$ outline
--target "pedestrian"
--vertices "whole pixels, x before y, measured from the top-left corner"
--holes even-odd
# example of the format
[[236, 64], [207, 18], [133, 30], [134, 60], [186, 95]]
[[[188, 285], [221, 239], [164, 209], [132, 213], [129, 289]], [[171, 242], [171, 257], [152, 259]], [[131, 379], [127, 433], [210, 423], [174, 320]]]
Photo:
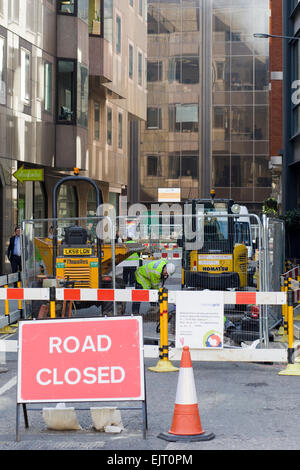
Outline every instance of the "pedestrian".
[[[135, 273], [136, 282], [134, 287], [139, 290], [146, 289], [144, 290], [152, 289], [157, 290], [161, 287], [164, 287], [165, 282], [168, 278], [174, 274], [176, 269], [175, 265], [164, 260], [155, 260], [147, 263], [142, 266], [138, 267]], [[140, 303], [134, 302], [132, 308], [132, 314], [138, 314], [139, 312]]]
[[49, 227], [48, 236], [49, 239], [53, 239], [54, 229], [53, 225], [52, 225]]
[[10, 239], [7, 254], [7, 256], [11, 264], [12, 272], [13, 273], [17, 273], [15, 272], [21, 271], [21, 256], [20, 235], [20, 227], [16, 225], [15, 229], [15, 233]]

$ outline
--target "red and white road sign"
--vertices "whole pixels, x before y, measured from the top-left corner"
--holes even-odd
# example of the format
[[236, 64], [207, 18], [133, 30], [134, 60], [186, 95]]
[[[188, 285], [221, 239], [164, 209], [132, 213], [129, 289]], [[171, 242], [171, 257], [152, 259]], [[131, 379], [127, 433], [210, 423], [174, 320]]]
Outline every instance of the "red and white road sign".
[[17, 403], [33, 402], [135, 400], [144, 400], [144, 375], [143, 350], [142, 317], [133, 317], [42, 320], [19, 322], [18, 383]]

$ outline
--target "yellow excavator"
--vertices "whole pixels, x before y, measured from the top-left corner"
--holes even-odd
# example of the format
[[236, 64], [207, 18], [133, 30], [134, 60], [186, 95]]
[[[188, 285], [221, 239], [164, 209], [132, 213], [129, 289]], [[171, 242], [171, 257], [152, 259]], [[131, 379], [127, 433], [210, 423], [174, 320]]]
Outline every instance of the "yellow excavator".
[[215, 190], [211, 190], [211, 198], [203, 199], [194, 199], [185, 203], [191, 204], [193, 217], [192, 223], [193, 233], [198, 234], [198, 242], [194, 239], [196, 248], [186, 249], [187, 243], [184, 243], [183, 259], [182, 282], [183, 288], [208, 289], [215, 290], [238, 289], [246, 287], [248, 283], [247, 268], [247, 247], [242, 243], [235, 243], [235, 235], [234, 227], [235, 219], [234, 214], [238, 214], [238, 206], [232, 199], [215, 199]]

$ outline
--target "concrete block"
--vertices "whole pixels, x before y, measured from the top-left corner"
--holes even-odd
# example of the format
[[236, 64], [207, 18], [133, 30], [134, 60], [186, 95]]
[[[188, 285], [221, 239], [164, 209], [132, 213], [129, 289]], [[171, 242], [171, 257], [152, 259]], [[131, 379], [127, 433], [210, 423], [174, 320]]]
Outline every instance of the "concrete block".
[[112, 432], [121, 432], [124, 428], [122, 423], [120, 410], [118, 410], [114, 407], [91, 407], [90, 410], [92, 420], [94, 428], [99, 431]]
[[43, 418], [47, 426], [47, 428], [55, 430], [80, 430], [82, 429], [78, 422], [75, 410], [73, 407], [66, 408], [64, 404], [59, 404], [54, 408], [43, 408]]

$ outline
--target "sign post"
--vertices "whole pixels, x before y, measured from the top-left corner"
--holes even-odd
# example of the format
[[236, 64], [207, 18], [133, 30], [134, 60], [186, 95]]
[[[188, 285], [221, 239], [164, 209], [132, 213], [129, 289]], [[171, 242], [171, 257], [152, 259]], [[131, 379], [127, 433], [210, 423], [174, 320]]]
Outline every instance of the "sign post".
[[25, 426], [28, 427], [26, 403], [56, 402], [111, 401], [142, 401], [142, 407], [144, 430], [144, 438], [147, 425], [146, 400], [144, 376], [142, 317], [136, 317], [71, 319], [61, 319], [26, 321], [19, 322], [18, 378], [17, 395], [17, 425], [16, 434], [19, 441], [19, 421], [20, 405], [23, 405]]

